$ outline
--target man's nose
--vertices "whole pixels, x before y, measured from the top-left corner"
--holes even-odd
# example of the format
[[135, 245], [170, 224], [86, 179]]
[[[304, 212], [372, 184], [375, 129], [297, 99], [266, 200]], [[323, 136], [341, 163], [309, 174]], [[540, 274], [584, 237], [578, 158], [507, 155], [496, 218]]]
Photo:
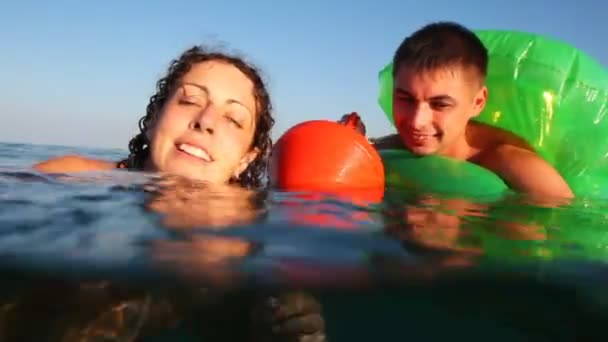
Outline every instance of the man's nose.
[[411, 123], [414, 128], [418, 128], [426, 126], [430, 124], [432, 120], [432, 110], [428, 105], [424, 103], [420, 103], [420, 104], [416, 106], [415, 110], [413, 111], [411, 119]]

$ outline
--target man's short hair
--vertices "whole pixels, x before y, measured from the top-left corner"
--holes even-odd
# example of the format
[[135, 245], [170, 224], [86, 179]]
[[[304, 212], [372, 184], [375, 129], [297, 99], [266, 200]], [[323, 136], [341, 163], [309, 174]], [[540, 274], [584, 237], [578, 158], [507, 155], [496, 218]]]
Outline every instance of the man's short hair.
[[415, 70], [426, 71], [436, 70], [440, 68], [458, 66], [471, 68], [477, 72], [483, 83], [487, 74], [488, 56], [487, 49], [477, 35], [462, 25], [452, 22], [435, 22], [427, 25], [418, 30], [404, 40], [395, 52], [393, 59], [393, 75], [397, 74], [399, 67], [404, 65]]

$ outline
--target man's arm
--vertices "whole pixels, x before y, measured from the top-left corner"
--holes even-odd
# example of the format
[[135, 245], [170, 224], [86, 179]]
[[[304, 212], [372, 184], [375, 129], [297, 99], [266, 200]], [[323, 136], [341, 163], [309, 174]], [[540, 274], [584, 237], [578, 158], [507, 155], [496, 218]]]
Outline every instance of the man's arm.
[[549, 200], [561, 198], [573, 198], [574, 195], [568, 184], [555, 168], [535, 153], [512, 145], [501, 145], [487, 153], [485, 158], [481, 160], [480, 164], [495, 172], [514, 190]]

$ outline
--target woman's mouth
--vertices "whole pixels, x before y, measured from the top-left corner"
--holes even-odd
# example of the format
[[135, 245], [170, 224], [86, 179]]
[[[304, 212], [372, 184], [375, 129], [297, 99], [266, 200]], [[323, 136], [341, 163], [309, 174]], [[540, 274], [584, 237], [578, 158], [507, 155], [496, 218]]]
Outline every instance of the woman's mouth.
[[213, 161], [213, 158], [203, 149], [199, 147], [185, 143], [179, 143], [181, 144], [177, 144], [177, 149], [180, 151], [197, 158], [207, 162], [209, 162]]

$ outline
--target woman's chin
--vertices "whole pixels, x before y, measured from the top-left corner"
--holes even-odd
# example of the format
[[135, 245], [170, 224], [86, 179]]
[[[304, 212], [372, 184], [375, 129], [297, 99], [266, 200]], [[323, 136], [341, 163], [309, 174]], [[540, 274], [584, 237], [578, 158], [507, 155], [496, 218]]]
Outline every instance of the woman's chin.
[[208, 170], [205, 170], [199, 167], [194, 167], [190, 165], [183, 165], [186, 163], [174, 163], [169, 167], [160, 172], [169, 175], [179, 177], [187, 179], [191, 181], [207, 183], [217, 183], [218, 180], [211, 176]]

